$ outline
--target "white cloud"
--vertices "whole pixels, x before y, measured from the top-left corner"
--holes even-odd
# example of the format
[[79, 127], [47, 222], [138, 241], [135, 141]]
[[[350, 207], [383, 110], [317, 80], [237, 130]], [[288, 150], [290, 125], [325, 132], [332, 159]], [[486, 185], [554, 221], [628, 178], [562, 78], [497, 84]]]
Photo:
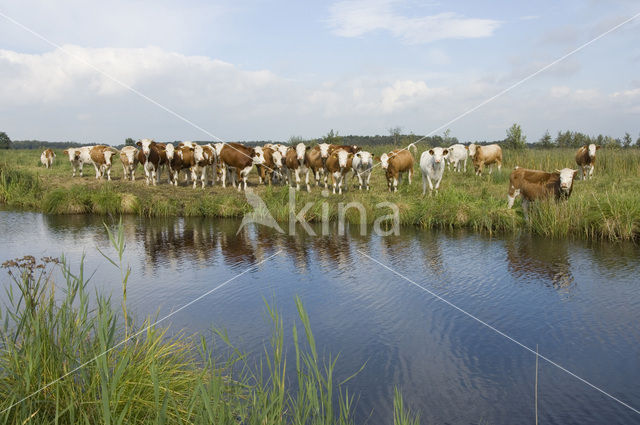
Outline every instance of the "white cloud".
[[394, 6], [399, 2], [395, 0], [377, 0], [373, 1], [361, 0], [345, 0], [333, 4], [330, 8], [329, 24], [334, 34], [344, 37], [358, 37], [373, 31], [384, 30], [408, 44], [422, 44], [444, 39], [456, 39], [490, 37], [501, 24], [498, 20], [470, 18], [451, 12], [419, 17], [407, 17], [396, 12]]

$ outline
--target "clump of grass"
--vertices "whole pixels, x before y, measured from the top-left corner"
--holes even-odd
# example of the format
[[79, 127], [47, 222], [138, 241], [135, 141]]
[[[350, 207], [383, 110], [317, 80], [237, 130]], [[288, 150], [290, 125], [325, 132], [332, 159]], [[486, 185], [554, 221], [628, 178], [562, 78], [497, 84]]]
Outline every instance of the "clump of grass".
[[[95, 300], [90, 300], [82, 260], [78, 272], [73, 271], [65, 259], [43, 258], [40, 262], [29, 256], [3, 263], [2, 267], [8, 269], [13, 283], [7, 287], [7, 302], [0, 314], [0, 417], [2, 423], [113, 424], [177, 423], [182, 424], [253, 424], [257, 425], [296, 424], [353, 424], [354, 398], [344, 387], [350, 378], [337, 383], [335, 375], [336, 358], [330, 357], [325, 361], [319, 355], [308, 316], [300, 299], [295, 300], [304, 338], [300, 338], [297, 326], [293, 326], [296, 390], [291, 390], [285, 353], [283, 320], [276, 308], [265, 303], [274, 327], [269, 345], [256, 369], [246, 362], [246, 356], [236, 349], [231, 350], [226, 358], [214, 357], [203, 336], [180, 333], [170, 336], [169, 327], [158, 327], [150, 317], [137, 325], [126, 305], [126, 288], [131, 269], [123, 264], [124, 232], [121, 222], [116, 232], [108, 232], [109, 239], [118, 256], [117, 260], [107, 259], [122, 271], [123, 291], [123, 322], [107, 296], [97, 293]], [[401, 396], [396, 392], [394, 411], [397, 425], [417, 423], [417, 418], [404, 409]], [[53, 284], [54, 268], [59, 268], [63, 279], [63, 286]], [[225, 343], [230, 344], [225, 332], [215, 331]]]
[[68, 189], [64, 188], [53, 189], [44, 197], [43, 208], [46, 213], [53, 214], [74, 214], [91, 213], [93, 209], [92, 191], [84, 186], [79, 185], [75, 185]]

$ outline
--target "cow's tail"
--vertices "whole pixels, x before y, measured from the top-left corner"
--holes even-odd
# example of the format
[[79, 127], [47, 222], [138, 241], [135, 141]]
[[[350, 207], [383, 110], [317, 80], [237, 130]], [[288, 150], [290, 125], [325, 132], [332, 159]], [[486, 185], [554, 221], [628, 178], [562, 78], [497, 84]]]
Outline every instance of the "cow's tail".
[[417, 156], [418, 152], [415, 143], [412, 143], [407, 146], [407, 151], [408, 149], [410, 152], [412, 147], [414, 151], [414, 156]]

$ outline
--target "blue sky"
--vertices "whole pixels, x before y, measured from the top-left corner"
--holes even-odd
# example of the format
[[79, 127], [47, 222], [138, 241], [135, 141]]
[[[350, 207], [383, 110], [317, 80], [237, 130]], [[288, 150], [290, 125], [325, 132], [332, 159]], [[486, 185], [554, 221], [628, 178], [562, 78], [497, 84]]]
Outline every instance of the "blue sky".
[[[127, 137], [152, 137], [160, 141], [211, 139], [207, 135], [102, 76], [66, 53], [71, 52], [225, 140], [287, 140], [290, 136], [319, 137], [333, 128], [343, 134], [386, 134], [389, 127], [400, 126], [407, 133], [425, 134], [640, 11], [640, 5], [630, 1], [565, 1], [561, 2], [477, 1], [438, 2], [403, 0], [317, 2], [239, 2], [161, 1], [65, 2], [33, 1], [13, 2], [0, 0], [0, 11], [63, 47], [60, 51], [0, 16], [0, 129], [15, 139], [31, 139], [96, 141], [119, 144]], [[501, 139], [512, 122], [519, 122], [530, 140], [538, 140], [545, 130], [555, 131], [568, 129], [622, 136], [627, 130], [636, 138], [640, 129], [640, 66], [640, 17], [526, 83], [449, 126], [454, 135], [465, 141]]]

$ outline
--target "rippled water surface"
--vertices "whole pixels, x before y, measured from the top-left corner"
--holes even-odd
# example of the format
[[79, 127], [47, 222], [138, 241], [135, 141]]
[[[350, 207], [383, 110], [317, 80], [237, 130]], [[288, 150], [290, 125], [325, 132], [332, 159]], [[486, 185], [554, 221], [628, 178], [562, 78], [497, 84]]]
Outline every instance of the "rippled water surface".
[[[140, 317], [150, 314], [167, 314], [273, 254], [281, 253], [171, 317], [172, 328], [210, 334], [211, 326], [226, 329], [238, 348], [258, 356], [271, 333], [263, 301], [276, 302], [289, 330], [296, 316], [294, 298], [298, 294], [307, 308], [321, 352], [339, 354], [337, 377], [346, 378], [366, 363], [365, 369], [349, 382], [349, 390], [358, 394], [357, 421], [375, 424], [390, 423], [393, 387], [401, 388], [407, 404], [421, 413], [423, 424], [511, 424], [534, 423], [535, 356], [517, 344], [367, 258], [363, 252], [530, 348], [538, 346], [541, 354], [636, 409], [640, 407], [640, 249], [635, 246], [576, 241], [556, 241], [530, 237], [496, 238], [464, 233], [441, 233], [403, 227], [400, 237], [359, 236], [354, 228], [344, 236], [285, 236], [257, 227], [248, 227], [236, 234], [240, 221], [207, 219], [144, 219], [129, 217], [124, 219], [127, 241], [126, 261], [134, 268], [128, 290], [128, 305]], [[85, 269], [94, 273], [91, 284], [120, 298], [119, 272], [102, 258], [95, 247], [108, 247], [102, 219], [83, 216], [49, 216], [32, 213], [0, 211], [0, 260], [31, 254], [37, 256], [65, 254], [75, 266], [85, 253]], [[542, 359], [539, 372], [539, 412], [541, 424], [640, 424], [640, 415]], [[3, 288], [10, 283], [3, 273], [0, 278]], [[287, 350], [293, 355], [291, 338], [286, 339]]]

